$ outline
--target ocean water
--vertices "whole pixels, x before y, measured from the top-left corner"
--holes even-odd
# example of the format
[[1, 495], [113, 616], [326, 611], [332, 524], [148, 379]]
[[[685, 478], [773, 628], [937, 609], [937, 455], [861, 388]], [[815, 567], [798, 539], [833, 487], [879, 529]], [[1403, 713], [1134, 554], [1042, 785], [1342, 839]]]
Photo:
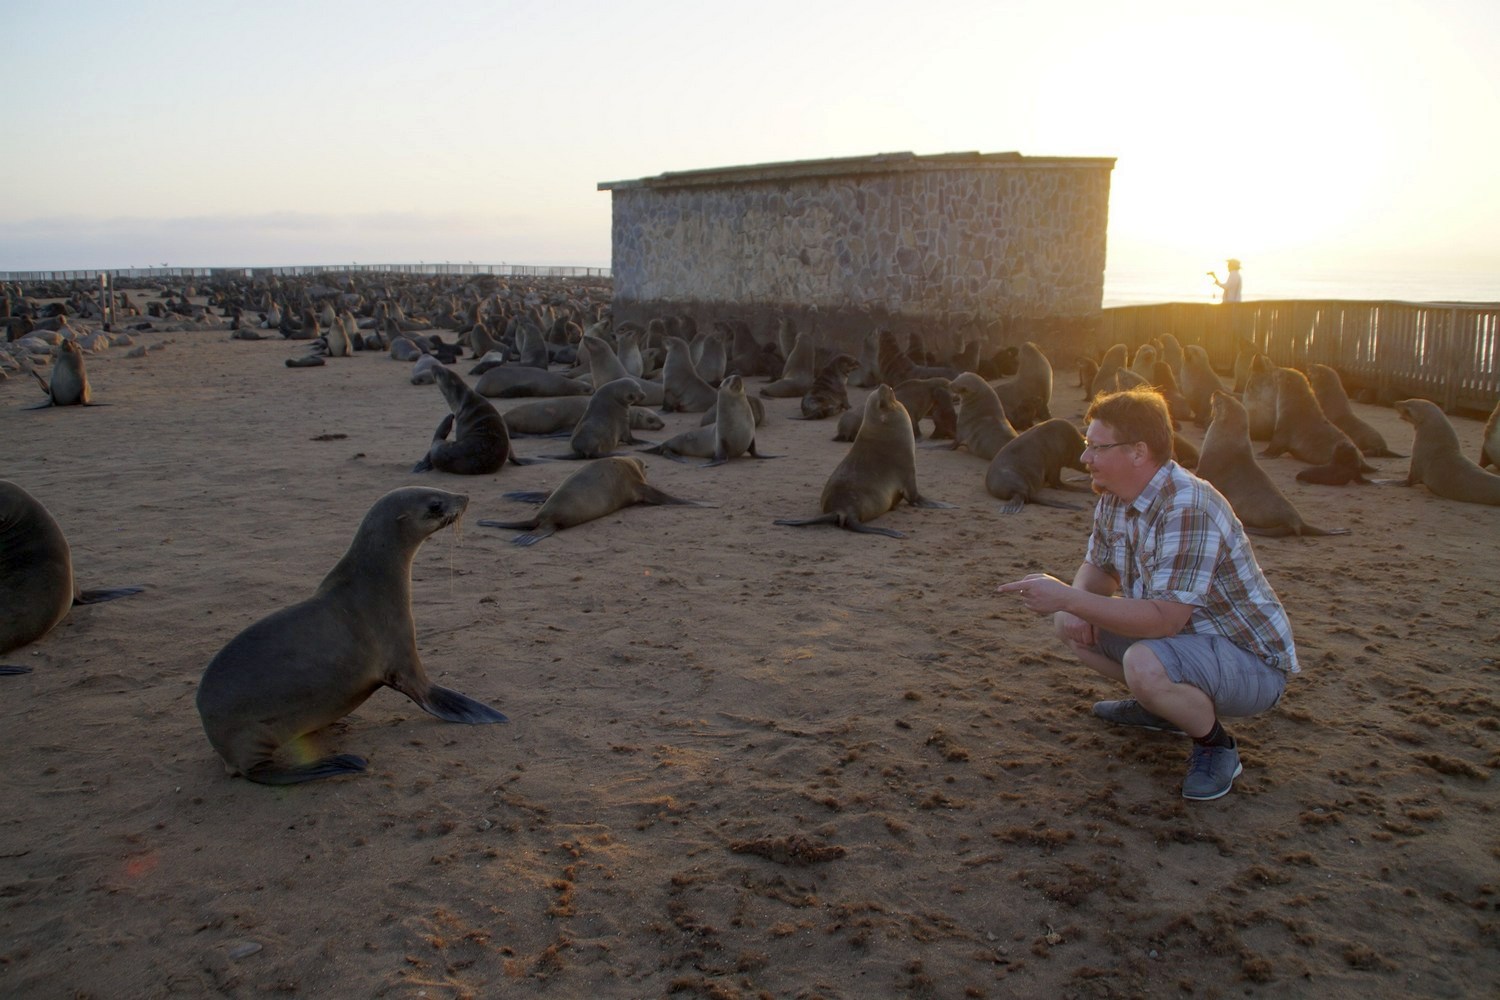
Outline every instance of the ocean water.
[[[1293, 299], [1434, 302], [1500, 303], [1500, 273], [1472, 271], [1339, 271], [1279, 272], [1271, 266], [1258, 270], [1248, 266], [1242, 272], [1244, 301]], [[1219, 290], [1205, 273], [1185, 274], [1175, 271], [1112, 268], [1105, 271], [1103, 307], [1175, 302], [1218, 302]], [[1220, 278], [1227, 273], [1220, 267]]]

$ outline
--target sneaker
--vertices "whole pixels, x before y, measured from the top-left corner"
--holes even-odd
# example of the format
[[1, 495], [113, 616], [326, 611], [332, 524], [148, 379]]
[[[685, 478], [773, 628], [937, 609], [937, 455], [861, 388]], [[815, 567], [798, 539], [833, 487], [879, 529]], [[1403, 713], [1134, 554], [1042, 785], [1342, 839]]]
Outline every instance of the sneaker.
[[1183, 731], [1173, 723], [1147, 710], [1134, 699], [1103, 701], [1093, 704], [1093, 714], [1107, 722], [1117, 725], [1137, 727], [1179, 735], [1186, 735]]
[[1210, 801], [1226, 795], [1231, 789], [1233, 781], [1243, 770], [1236, 746], [1227, 747], [1208, 747], [1194, 743], [1190, 755], [1187, 773], [1182, 785], [1182, 796], [1186, 799], [1196, 801]]

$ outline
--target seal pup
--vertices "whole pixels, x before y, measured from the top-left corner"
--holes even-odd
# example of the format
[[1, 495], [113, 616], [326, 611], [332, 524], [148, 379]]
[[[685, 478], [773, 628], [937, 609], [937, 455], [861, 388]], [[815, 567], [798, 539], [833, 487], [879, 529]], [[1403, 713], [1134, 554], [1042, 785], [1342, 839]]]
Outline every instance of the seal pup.
[[243, 630], [211, 659], [200, 680], [196, 702], [206, 735], [231, 774], [264, 784], [287, 784], [364, 771], [367, 761], [353, 754], [337, 754], [304, 764], [277, 764], [276, 750], [349, 714], [381, 686], [393, 687], [438, 719], [469, 724], [507, 722], [502, 712], [429, 681], [418, 654], [411, 602], [410, 567], [418, 547], [432, 534], [459, 519], [467, 505], [468, 497], [434, 489], [409, 487], [387, 492], [365, 515], [347, 551], [309, 599], [274, 613]]
[[[1331, 462], [1336, 445], [1342, 441], [1354, 442], [1325, 416], [1315, 400], [1308, 378], [1295, 369], [1278, 368], [1274, 375], [1277, 393], [1276, 422], [1269, 445], [1262, 454], [1270, 459], [1289, 452], [1297, 459], [1310, 464], [1321, 465]], [[1374, 472], [1374, 466], [1362, 463], [1361, 472]]]
[[850, 409], [846, 383], [848, 377], [860, 364], [854, 357], [842, 353], [834, 356], [818, 373], [811, 387], [801, 400], [800, 407], [802, 420], [818, 420], [839, 414]]
[[632, 456], [615, 456], [594, 460], [570, 475], [551, 492], [510, 492], [503, 494], [508, 499], [542, 504], [534, 517], [519, 521], [479, 520], [478, 524], [489, 527], [521, 530], [525, 532], [511, 540], [515, 544], [528, 546], [559, 531], [602, 517], [628, 506], [638, 504], [691, 506], [700, 507], [711, 505], [672, 496], [646, 483], [643, 460]]
[[[635, 378], [641, 387], [642, 395], [641, 404], [647, 406], [662, 406], [665, 398], [664, 383], [643, 378], [640, 370], [631, 372], [615, 352], [603, 339], [586, 333], [581, 340], [588, 360], [590, 375], [590, 383], [597, 388], [621, 378]], [[638, 345], [634, 352], [638, 359], [640, 354]]]
[[1003, 405], [990, 384], [974, 372], [964, 372], [952, 381], [950, 389], [959, 401], [956, 432], [950, 448], [964, 447], [971, 453], [987, 461], [991, 460], [1005, 444], [1014, 439], [1018, 434], [1005, 415]]
[[1185, 348], [1179, 382], [1182, 393], [1192, 410], [1194, 422], [1203, 428], [1211, 421], [1213, 412], [1212, 394], [1216, 391], [1227, 391], [1228, 387], [1213, 369], [1204, 348], [1193, 343]]
[[1350, 442], [1340, 442], [1336, 445], [1331, 462], [1325, 465], [1308, 467], [1299, 471], [1295, 478], [1300, 482], [1315, 484], [1340, 486], [1352, 483], [1364, 485], [1371, 483], [1361, 475], [1362, 458], [1358, 449]]
[[1248, 420], [1245, 407], [1226, 390], [1217, 390], [1212, 397], [1211, 421], [1202, 443], [1196, 474], [1209, 483], [1225, 497], [1248, 533], [1272, 537], [1291, 535], [1314, 536], [1349, 534], [1349, 529], [1322, 529], [1306, 524], [1297, 510], [1256, 461], [1248, 434]]
[[1314, 363], [1308, 366], [1307, 377], [1319, 406], [1326, 418], [1347, 435], [1361, 454], [1366, 457], [1408, 457], [1391, 451], [1380, 432], [1353, 412], [1350, 402], [1337, 371], [1328, 366]]
[[643, 393], [639, 381], [626, 376], [601, 386], [590, 398], [583, 415], [575, 426], [569, 440], [570, 452], [564, 455], [551, 455], [546, 457], [568, 460], [600, 458], [611, 454], [620, 443], [636, 444], [647, 443], [633, 437], [628, 411], [642, 401]]
[[715, 406], [710, 413], [715, 417], [712, 422], [679, 434], [665, 442], [642, 451], [674, 459], [681, 457], [704, 457], [713, 459], [703, 467], [713, 467], [745, 454], [761, 459], [778, 457], [757, 453], [755, 445], [755, 419], [750, 400], [745, 394], [742, 377], [736, 374], [727, 377], [721, 382]]
[[[546, 436], [569, 435], [584, 415], [592, 397], [568, 396], [522, 403], [505, 411], [504, 417], [509, 433], [513, 436]], [[658, 414], [642, 406], [636, 405], [629, 408], [629, 425], [632, 430], [662, 430], [666, 425]]]
[[[74, 605], [99, 603], [142, 592], [139, 586], [79, 590], [75, 584], [70, 549], [61, 528], [42, 503], [17, 484], [0, 479], [0, 610], [0, 655], [33, 642], [54, 628]], [[0, 674], [27, 673], [30, 668], [0, 666]]]
[[73, 340], [63, 340], [59, 347], [50, 379], [45, 381], [34, 369], [28, 368], [41, 385], [48, 396], [47, 401], [26, 408], [33, 409], [72, 405], [101, 405], [92, 402], [90, 385], [85, 371], [82, 351]]
[[661, 407], [664, 412], [676, 411], [698, 413], [712, 409], [716, 402], [717, 394], [713, 387], [701, 377], [694, 365], [689, 343], [681, 337], [672, 336], [667, 338], [667, 354], [662, 373], [663, 397]]
[[1034, 342], [1027, 341], [1018, 348], [1016, 374], [993, 385], [1007, 415], [1017, 430], [1024, 430], [1036, 423], [1050, 418], [1050, 403], [1053, 386], [1053, 369], [1045, 355]]
[[[484, 475], [499, 471], [508, 458], [515, 465], [531, 464], [531, 460], [520, 459], [512, 448], [505, 421], [492, 403], [469, 388], [460, 376], [439, 364], [433, 371], [433, 376], [451, 411], [439, 424], [427, 455], [416, 463], [411, 472], [435, 470], [461, 475]], [[454, 441], [446, 440], [450, 431], [454, 431]]]
[[1406, 486], [1424, 484], [1435, 495], [1462, 502], [1500, 506], [1500, 475], [1488, 473], [1461, 453], [1458, 437], [1450, 421], [1437, 405], [1425, 399], [1413, 398], [1393, 403], [1401, 419], [1413, 425], [1415, 429], [1409, 472], [1405, 480], [1384, 481]]
[[1063, 489], [1078, 489], [1062, 481], [1061, 474], [1064, 467], [1087, 473], [1080, 456], [1085, 447], [1082, 434], [1072, 423], [1060, 418], [1051, 418], [1024, 431], [999, 450], [991, 461], [985, 476], [986, 492], [1005, 502], [1001, 509], [1006, 514], [1018, 513], [1027, 502], [1064, 509], [1081, 510], [1082, 506], [1043, 498], [1039, 492], [1046, 486]]
[[1497, 402], [1486, 423], [1481, 440], [1479, 465], [1481, 469], [1492, 465], [1500, 470], [1500, 401]]
[[1252, 441], [1270, 441], [1275, 429], [1277, 402], [1277, 384], [1275, 378], [1276, 366], [1267, 355], [1261, 354], [1252, 360], [1245, 384], [1242, 400], [1247, 412], [1248, 434]]
[[856, 532], [880, 534], [903, 539], [904, 533], [892, 529], [875, 527], [866, 523], [893, 509], [904, 498], [910, 505], [925, 508], [952, 508], [951, 504], [925, 499], [916, 486], [915, 439], [910, 417], [889, 386], [883, 383], [869, 393], [864, 404], [863, 419], [853, 444], [824, 485], [820, 499], [821, 516], [803, 519], [777, 519], [774, 524], [792, 526], [831, 524]]
[[759, 395], [771, 398], [789, 398], [803, 396], [812, 386], [816, 374], [815, 370], [816, 352], [811, 337], [805, 333], [797, 333], [794, 345], [787, 355], [780, 378], [759, 389]]

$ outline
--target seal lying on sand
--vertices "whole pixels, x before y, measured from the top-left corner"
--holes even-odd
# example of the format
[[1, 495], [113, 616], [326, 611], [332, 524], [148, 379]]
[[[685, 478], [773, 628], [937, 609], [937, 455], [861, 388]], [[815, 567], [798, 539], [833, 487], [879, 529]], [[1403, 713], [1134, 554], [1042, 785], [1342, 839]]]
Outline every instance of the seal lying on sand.
[[[538, 436], [550, 436], [571, 433], [587, 410], [591, 397], [570, 396], [525, 403], [505, 411], [504, 418], [511, 436], [533, 435]], [[629, 409], [629, 425], [632, 430], [661, 430], [666, 425], [659, 415], [637, 404]]]
[[1274, 537], [1293, 534], [1314, 536], [1348, 534], [1350, 529], [1326, 530], [1307, 525], [1299, 513], [1257, 462], [1248, 436], [1248, 415], [1243, 405], [1225, 390], [1217, 390], [1211, 397], [1211, 420], [1203, 441], [1196, 474], [1208, 482], [1224, 496], [1248, 533]]
[[1393, 482], [1410, 487], [1421, 482], [1435, 495], [1462, 502], [1500, 506], [1500, 475], [1488, 473], [1461, 453], [1457, 435], [1447, 417], [1437, 405], [1425, 399], [1415, 398], [1399, 401], [1393, 404], [1401, 419], [1413, 424], [1415, 431], [1409, 473], [1406, 479]]
[[855, 532], [876, 533], [899, 539], [906, 535], [892, 529], [873, 527], [865, 523], [893, 509], [903, 499], [915, 507], [949, 508], [953, 505], [924, 499], [917, 488], [915, 464], [915, 438], [910, 418], [890, 387], [883, 383], [870, 392], [865, 400], [862, 423], [852, 446], [826, 482], [820, 498], [821, 516], [804, 519], [777, 519], [774, 524], [794, 526], [832, 524]]
[[513, 543], [528, 546], [559, 531], [599, 518], [633, 504], [709, 506], [700, 502], [676, 498], [646, 483], [643, 460], [629, 456], [616, 456], [594, 460], [569, 476], [551, 493], [525, 492], [510, 492], [503, 494], [508, 499], [542, 504], [535, 516], [519, 521], [479, 520], [478, 524], [489, 527], [515, 529], [526, 532], [512, 539]]
[[712, 459], [705, 467], [716, 466], [747, 453], [754, 458], [761, 459], [778, 457], [757, 453], [755, 443], [755, 420], [750, 398], [745, 395], [742, 377], [736, 374], [725, 378], [718, 389], [715, 407], [710, 412], [715, 418], [713, 422], [676, 435], [667, 441], [642, 451], [662, 455], [675, 460], [680, 457], [703, 457]]
[[230, 772], [260, 783], [287, 784], [364, 771], [367, 761], [352, 754], [338, 754], [307, 763], [277, 764], [273, 755], [280, 748], [345, 716], [381, 686], [391, 686], [440, 719], [471, 724], [505, 722], [503, 713], [429, 681], [418, 654], [411, 605], [410, 569], [415, 553], [427, 537], [460, 518], [468, 497], [433, 489], [410, 487], [387, 492], [366, 514], [346, 552], [309, 599], [276, 612], [243, 630], [210, 661], [201, 679], [196, 700], [206, 735]]
[[[68, 544], [57, 522], [40, 502], [15, 483], [0, 480], [0, 655], [35, 641], [55, 627], [75, 604], [99, 603], [142, 592], [140, 587], [101, 588], [82, 591], [76, 589]], [[0, 666], [0, 674], [16, 674], [30, 671], [25, 667]]]

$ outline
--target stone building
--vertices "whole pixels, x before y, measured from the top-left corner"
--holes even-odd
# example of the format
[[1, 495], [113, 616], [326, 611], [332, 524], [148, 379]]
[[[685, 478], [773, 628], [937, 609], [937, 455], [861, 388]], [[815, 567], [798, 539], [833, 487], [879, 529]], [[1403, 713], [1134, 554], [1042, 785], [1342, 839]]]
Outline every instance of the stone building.
[[700, 322], [738, 316], [762, 337], [785, 315], [829, 344], [850, 351], [873, 326], [923, 334], [933, 348], [977, 337], [994, 347], [1032, 339], [1046, 342], [1054, 358], [1082, 348], [1097, 327], [1101, 309], [1110, 177], [1115, 159], [1031, 157], [1013, 153], [924, 155], [894, 154], [672, 172], [637, 180], [600, 183], [611, 195], [615, 319], [641, 321], [670, 312], [688, 312]]

